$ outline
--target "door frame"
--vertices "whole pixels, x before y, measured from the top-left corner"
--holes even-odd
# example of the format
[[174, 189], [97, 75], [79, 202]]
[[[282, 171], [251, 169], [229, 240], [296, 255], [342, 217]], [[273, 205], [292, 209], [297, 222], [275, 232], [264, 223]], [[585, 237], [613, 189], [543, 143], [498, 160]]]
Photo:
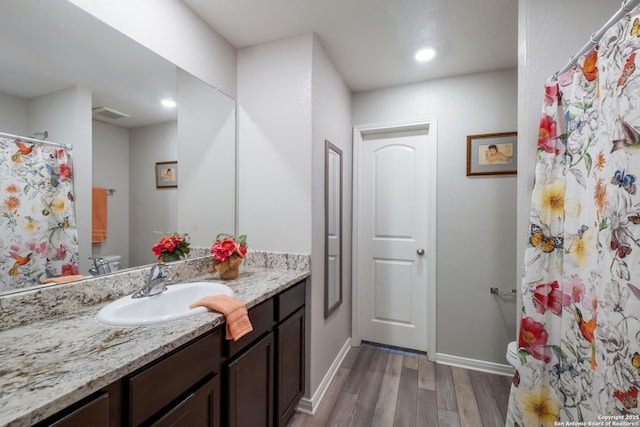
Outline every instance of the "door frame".
[[359, 346], [361, 342], [361, 329], [360, 318], [362, 309], [361, 305], [362, 285], [359, 281], [361, 266], [358, 261], [360, 253], [359, 246], [360, 245], [359, 210], [361, 199], [360, 185], [363, 180], [362, 175], [362, 153], [365, 135], [427, 129], [435, 137], [435, 143], [428, 146], [428, 163], [425, 167], [429, 170], [428, 200], [428, 208], [427, 231], [429, 239], [424, 246], [429, 257], [427, 259], [427, 299], [425, 306], [428, 311], [427, 328], [427, 358], [432, 361], [436, 361], [436, 276], [436, 228], [437, 166], [437, 145], [438, 139], [436, 118], [421, 120], [387, 122], [353, 126], [353, 183], [352, 260], [352, 345]]

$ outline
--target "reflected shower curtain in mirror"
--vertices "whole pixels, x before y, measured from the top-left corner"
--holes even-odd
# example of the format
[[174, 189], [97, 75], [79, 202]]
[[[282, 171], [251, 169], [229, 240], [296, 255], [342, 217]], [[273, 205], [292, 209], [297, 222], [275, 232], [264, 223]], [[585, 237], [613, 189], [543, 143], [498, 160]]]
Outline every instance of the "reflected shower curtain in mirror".
[[65, 275], [78, 274], [78, 243], [75, 214], [72, 165], [70, 156], [63, 148], [25, 143], [18, 140], [0, 138], [0, 291], [15, 289], [36, 284], [49, 277]]
[[597, 48], [582, 57], [578, 67], [547, 84], [540, 124], [530, 222], [529, 246], [525, 252], [525, 271], [521, 287], [522, 301], [519, 335], [519, 364], [512, 383], [507, 422], [508, 426], [592, 425], [587, 423], [616, 419], [632, 421], [632, 425], [640, 425], [637, 395], [640, 388], [640, 193], [638, 189], [640, 172], [640, 72], [636, 71], [636, 54], [640, 60], [640, 18], [621, 21], [608, 30]]

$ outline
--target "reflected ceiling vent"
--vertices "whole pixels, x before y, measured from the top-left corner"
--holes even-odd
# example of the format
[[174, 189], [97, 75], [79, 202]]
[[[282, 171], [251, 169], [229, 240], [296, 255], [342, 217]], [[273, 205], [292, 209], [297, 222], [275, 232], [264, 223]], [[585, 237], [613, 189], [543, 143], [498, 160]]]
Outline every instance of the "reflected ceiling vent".
[[108, 107], [100, 106], [102, 107], [98, 107], [92, 108], [92, 115], [95, 119], [102, 120], [108, 119], [112, 120], [131, 117], [130, 115], [113, 109]]

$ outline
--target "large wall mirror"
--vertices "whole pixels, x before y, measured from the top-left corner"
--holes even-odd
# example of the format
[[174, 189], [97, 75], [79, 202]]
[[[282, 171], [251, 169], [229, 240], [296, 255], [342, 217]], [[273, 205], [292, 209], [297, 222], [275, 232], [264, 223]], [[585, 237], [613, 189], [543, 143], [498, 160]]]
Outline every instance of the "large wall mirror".
[[[220, 232], [235, 233], [236, 102], [210, 85], [203, 82], [65, 0], [5, 0], [0, 15], [0, 37], [3, 53], [0, 59], [0, 132], [26, 136], [47, 130], [49, 140], [73, 144], [72, 156], [75, 170], [75, 198], [78, 229], [80, 273], [88, 276], [92, 256], [120, 255], [120, 269], [137, 267], [155, 262], [151, 248], [165, 232], [189, 233], [193, 247], [208, 248]], [[110, 189], [107, 199], [108, 228], [106, 242], [91, 243], [92, 186]], [[155, 163], [178, 161], [178, 188], [156, 188]], [[0, 279], [0, 293], [25, 290], [29, 284], [9, 289]], [[165, 97], [177, 102], [177, 108], [164, 108], [160, 102]], [[231, 177], [220, 186], [219, 176]]]
[[342, 302], [342, 186], [343, 182], [342, 151], [330, 142], [325, 140], [325, 265], [324, 274], [325, 278], [324, 289], [324, 310], [325, 318], [329, 317], [339, 306]]

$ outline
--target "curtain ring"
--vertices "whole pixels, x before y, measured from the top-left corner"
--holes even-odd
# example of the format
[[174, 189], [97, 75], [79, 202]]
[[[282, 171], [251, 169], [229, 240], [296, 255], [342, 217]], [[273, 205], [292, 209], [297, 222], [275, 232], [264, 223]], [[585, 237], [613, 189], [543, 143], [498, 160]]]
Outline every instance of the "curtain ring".
[[625, 16], [629, 21], [631, 17], [631, 12], [635, 9], [633, 8], [628, 8], [628, 9], [624, 7], [628, 2], [628, 0], [623, 0], [622, 2], [621, 9], [626, 12], [627, 12]]
[[[572, 57], [571, 57], [568, 62], [568, 64], [567, 69], [580, 68], [582, 68], [578, 65], [578, 61], [577, 63], [578, 58]], [[556, 72], [556, 77], [560, 75], [560, 72]]]

